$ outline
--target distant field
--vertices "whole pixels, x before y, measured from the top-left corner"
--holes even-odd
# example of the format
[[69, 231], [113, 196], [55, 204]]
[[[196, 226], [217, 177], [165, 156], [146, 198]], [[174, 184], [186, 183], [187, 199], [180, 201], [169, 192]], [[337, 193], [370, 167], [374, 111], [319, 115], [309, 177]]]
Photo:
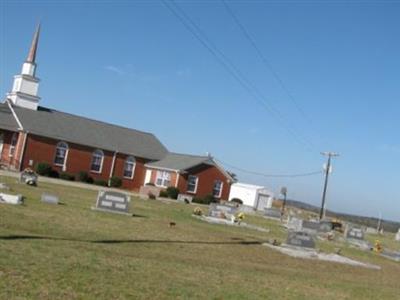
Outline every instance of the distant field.
[[[380, 257], [373, 253], [364, 252], [341, 245], [319, 242], [318, 247], [327, 251], [342, 246], [342, 254], [362, 261], [380, 265], [383, 269], [379, 271], [332, 263], [302, 260], [285, 256], [261, 245], [267, 239], [276, 238], [283, 241], [286, 235], [283, 229], [276, 223], [256, 216], [246, 217], [245, 222], [272, 229], [269, 234], [247, 229], [207, 224], [190, 216], [194, 206], [153, 200], [132, 199], [131, 208], [134, 217], [97, 212], [90, 209], [95, 203], [97, 192], [89, 190], [42, 183], [36, 188], [16, 183], [16, 179], [0, 177], [0, 181], [8, 183], [14, 192], [22, 193], [27, 198], [24, 206], [0, 205], [0, 299], [336, 299], [400, 299], [400, 264]], [[41, 203], [40, 196], [43, 191], [59, 194], [64, 205], [55, 206]], [[392, 235], [385, 238], [379, 237], [384, 244], [399, 248]], [[177, 223], [172, 229], [168, 225], [171, 220]]]

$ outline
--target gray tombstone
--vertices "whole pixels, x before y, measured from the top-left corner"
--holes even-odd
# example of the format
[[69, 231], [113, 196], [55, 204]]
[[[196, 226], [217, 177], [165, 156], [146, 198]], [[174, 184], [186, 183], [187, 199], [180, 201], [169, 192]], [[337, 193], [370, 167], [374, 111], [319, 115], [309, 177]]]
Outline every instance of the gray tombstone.
[[400, 262], [400, 252], [387, 251], [383, 250], [385, 251], [382, 251], [381, 255], [387, 258], [395, 261]]
[[360, 228], [349, 226], [348, 226], [346, 230], [346, 231], [345, 235], [347, 239], [364, 240], [364, 230], [363, 230]]
[[24, 170], [20, 175], [20, 182], [30, 185], [37, 186], [38, 176], [34, 171], [30, 170]]
[[57, 204], [59, 203], [59, 199], [58, 196], [46, 193], [43, 193], [41, 196], [41, 201], [45, 203], [52, 204]]
[[232, 215], [234, 215], [238, 212], [238, 208], [237, 204], [232, 205], [230, 204], [225, 204], [211, 203], [209, 206], [209, 211], [208, 215], [212, 217], [225, 219], [229, 219]]
[[112, 212], [124, 214], [129, 214], [129, 208], [130, 196], [126, 194], [113, 191], [99, 191], [95, 209], [99, 210]]
[[270, 218], [276, 219], [280, 219], [281, 217], [281, 211], [279, 209], [273, 208], [265, 208], [264, 211], [264, 216]]
[[182, 194], [178, 194], [177, 201], [187, 203], [192, 203], [193, 197], [192, 195]]
[[286, 244], [291, 246], [305, 248], [314, 249], [315, 247], [315, 242], [311, 235], [305, 232], [289, 232], [288, 235], [287, 239]]

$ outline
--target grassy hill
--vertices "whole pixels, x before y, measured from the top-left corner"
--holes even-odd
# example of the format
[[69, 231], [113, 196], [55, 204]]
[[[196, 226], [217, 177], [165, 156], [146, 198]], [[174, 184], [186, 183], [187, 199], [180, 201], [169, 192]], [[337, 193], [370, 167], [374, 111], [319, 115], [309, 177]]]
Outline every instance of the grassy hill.
[[[399, 299], [400, 289], [398, 282], [400, 271], [400, 264], [380, 257], [373, 253], [363, 252], [340, 244], [318, 241], [318, 247], [326, 251], [341, 246], [343, 255], [382, 266], [379, 271], [326, 262], [304, 260], [288, 257], [261, 245], [264, 241], [273, 238], [283, 241], [286, 236], [284, 229], [276, 222], [257, 216], [246, 216], [245, 222], [271, 229], [269, 234], [248, 229], [205, 223], [190, 216], [195, 206], [152, 200], [132, 199], [131, 208], [134, 217], [92, 211], [89, 207], [94, 206], [97, 192], [89, 190], [42, 183], [36, 188], [16, 183], [14, 179], [2, 177], [3, 181], [10, 185], [13, 193], [20, 193], [27, 197], [24, 206], [0, 205], [0, 299], [308, 299]], [[64, 205], [48, 205], [40, 202], [40, 194], [45, 191], [59, 195]], [[397, 246], [392, 240], [393, 236], [388, 236], [383, 241], [384, 245]], [[175, 227], [168, 227], [170, 221], [177, 223]]]

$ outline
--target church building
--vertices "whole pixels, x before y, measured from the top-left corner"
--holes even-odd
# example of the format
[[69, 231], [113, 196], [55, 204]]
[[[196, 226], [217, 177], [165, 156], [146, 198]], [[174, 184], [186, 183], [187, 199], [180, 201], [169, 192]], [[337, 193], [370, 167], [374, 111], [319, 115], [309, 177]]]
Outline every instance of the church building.
[[99, 121], [40, 106], [40, 98], [38, 94], [39, 80], [36, 76], [36, 57], [40, 32], [40, 24], [36, 30], [26, 61], [23, 64], [21, 74], [14, 76], [14, 82], [11, 90], [0, 105], [0, 168], [10, 170], [19, 171], [29, 168], [35, 169], [38, 163], [47, 163], [60, 174], [64, 173], [75, 175], [83, 171], [88, 173], [93, 179], [108, 181], [113, 177], [119, 177], [122, 181], [122, 187], [137, 192], [144, 184], [153, 184], [158, 187], [165, 188], [171, 186], [179, 188], [180, 193], [201, 197], [212, 194], [215, 198], [228, 200], [231, 183], [235, 181], [210, 155], [202, 156], [181, 154], [170, 152], [154, 134]]

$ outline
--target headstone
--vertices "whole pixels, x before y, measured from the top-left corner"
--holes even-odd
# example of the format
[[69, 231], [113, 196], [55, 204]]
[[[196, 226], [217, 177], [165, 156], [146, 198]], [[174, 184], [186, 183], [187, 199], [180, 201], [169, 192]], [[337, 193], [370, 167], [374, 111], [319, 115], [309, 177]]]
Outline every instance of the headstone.
[[319, 221], [309, 221], [303, 220], [302, 223], [302, 230], [311, 234], [326, 233], [331, 231], [333, 227], [332, 224], [332, 222], [328, 221], [323, 221], [325, 220]]
[[0, 193], [0, 203], [4, 203], [8, 204], [19, 205], [23, 203], [23, 199], [22, 195], [13, 195], [2, 193]]
[[301, 231], [302, 229], [302, 220], [298, 218], [291, 216], [288, 219], [287, 223], [287, 227], [289, 230], [296, 231]]
[[99, 191], [98, 195], [95, 209], [99, 210], [124, 214], [129, 214], [129, 208], [130, 196], [126, 194], [118, 192], [112, 191]]
[[264, 216], [270, 218], [276, 219], [280, 219], [281, 217], [281, 211], [279, 209], [273, 208], [269, 208], [267, 209], [268, 208], [264, 209]]
[[288, 245], [297, 247], [313, 249], [315, 248], [315, 242], [311, 235], [305, 232], [289, 232], [288, 235], [286, 243]]
[[384, 250], [385, 251], [382, 251], [381, 255], [387, 258], [395, 261], [400, 262], [400, 252], [396, 252]]
[[397, 235], [396, 233], [395, 239], [396, 241], [400, 241], [400, 230], [399, 228]]
[[22, 172], [21, 171], [20, 178], [20, 182], [35, 186], [37, 185], [38, 177], [38, 175], [33, 171], [29, 169], [27, 169]]
[[209, 211], [208, 215], [211, 217], [225, 219], [231, 219], [231, 217], [235, 215], [238, 211], [237, 203], [233, 205], [229, 204], [225, 204], [211, 203], [209, 207]]
[[57, 204], [59, 203], [59, 199], [58, 196], [46, 193], [43, 193], [41, 196], [41, 201], [45, 203], [52, 204]]
[[177, 201], [187, 203], [192, 203], [193, 197], [192, 195], [182, 194], [178, 194]]
[[10, 190], [9, 189], [9, 187], [4, 183], [0, 183], [0, 189]]
[[345, 235], [347, 239], [364, 240], [364, 231], [360, 228], [349, 226], [348, 226], [346, 230]]

